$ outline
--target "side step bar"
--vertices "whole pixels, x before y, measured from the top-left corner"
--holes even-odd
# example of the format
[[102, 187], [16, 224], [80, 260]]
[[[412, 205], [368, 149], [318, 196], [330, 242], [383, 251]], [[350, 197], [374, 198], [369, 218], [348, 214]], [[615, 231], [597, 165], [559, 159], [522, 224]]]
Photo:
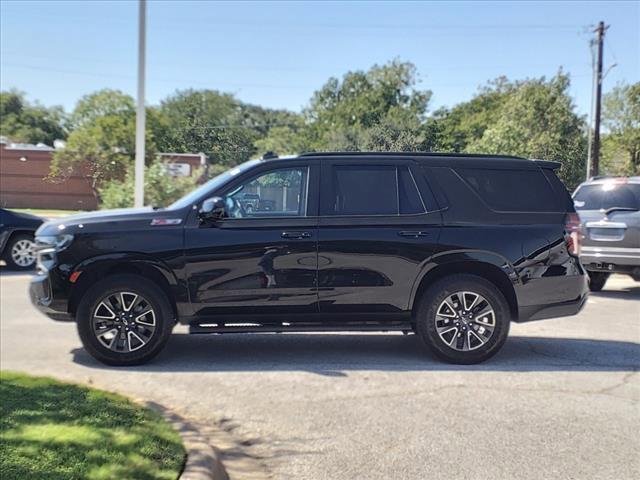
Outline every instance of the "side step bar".
[[380, 332], [397, 331], [412, 332], [412, 325], [408, 322], [359, 322], [313, 323], [286, 323], [288, 322], [263, 324], [257, 323], [215, 323], [205, 322], [198, 324], [191, 324], [189, 327], [189, 333], [194, 334], [206, 334], [243, 333], [273, 333], [296, 332], [333, 332], [348, 331], [357, 332], [376, 331]]

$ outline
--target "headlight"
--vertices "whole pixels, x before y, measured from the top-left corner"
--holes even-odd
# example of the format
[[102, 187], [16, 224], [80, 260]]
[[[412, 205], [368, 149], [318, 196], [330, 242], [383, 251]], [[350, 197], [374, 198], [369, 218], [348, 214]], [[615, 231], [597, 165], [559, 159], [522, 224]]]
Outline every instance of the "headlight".
[[65, 235], [45, 236], [37, 236], [35, 240], [36, 240], [36, 250], [53, 249], [57, 252], [61, 251], [68, 247], [74, 239], [73, 235], [69, 234], [63, 234]]
[[40, 273], [44, 273], [52, 269], [55, 265], [57, 261], [56, 254], [69, 246], [73, 240], [73, 235], [67, 234], [62, 235], [48, 236], [36, 236], [36, 259], [37, 257], [36, 268]]

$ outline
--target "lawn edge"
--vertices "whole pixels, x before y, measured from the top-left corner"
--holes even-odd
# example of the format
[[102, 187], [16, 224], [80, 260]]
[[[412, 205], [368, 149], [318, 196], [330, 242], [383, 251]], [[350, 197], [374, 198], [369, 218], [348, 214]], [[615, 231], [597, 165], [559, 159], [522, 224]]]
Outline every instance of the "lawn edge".
[[156, 402], [133, 397], [128, 397], [133, 401], [156, 412], [168, 422], [181, 437], [186, 453], [186, 460], [184, 468], [179, 476], [179, 480], [229, 480], [228, 475], [218, 454], [214, 447], [209, 444], [196, 425], [165, 406]]
[[92, 385], [75, 381], [70, 381], [53, 376], [15, 370], [2, 370], [2, 372], [26, 375], [37, 378], [47, 378], [63, 384], [73, 385], [115, 394], [128, 400], [142, 407], [156, 412], [179, 434], [186, 452], [186, 459], [183, 469], [177, 478], [180, 480], [229, 480], [228, 475], [216, 450], [206, 441], [204, 436], [194, 424], [162, 404], [137, 397]]

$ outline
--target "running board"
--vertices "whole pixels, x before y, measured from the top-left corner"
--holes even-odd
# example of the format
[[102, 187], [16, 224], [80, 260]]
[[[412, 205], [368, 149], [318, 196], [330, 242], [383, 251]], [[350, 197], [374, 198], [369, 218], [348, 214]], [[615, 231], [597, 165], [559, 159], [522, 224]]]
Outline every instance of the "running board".
[[257, 323], [208, 323], [192, 324], [189, 327], [189, 333], [196, 334], [252, 333], [318, 332], [340, 332], [345, 331], [360, 332], [373, 331], [382, 332], [395, 331], [412, 332], [412, 325], [408, 322], [351, 322], [329, 323], [286, 323], [288, 322], [263, 324]]

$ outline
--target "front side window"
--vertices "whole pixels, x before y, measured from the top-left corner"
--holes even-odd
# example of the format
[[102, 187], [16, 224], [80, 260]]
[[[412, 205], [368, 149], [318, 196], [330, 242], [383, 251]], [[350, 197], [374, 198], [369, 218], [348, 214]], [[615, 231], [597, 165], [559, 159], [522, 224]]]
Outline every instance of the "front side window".
[[327, 192], [328, 198], [323, 209], [323, 215], [336, 216], [392, 216], [424, 213], [425, 209], [416, 185], [407, 167], [367, 165], [337, 165], [332, 167], [331, 193]]
[[308, 169], [304, 166], [294, 168], [284, 168], [268, 172], [252, 178], [234, 189], [226, 195], [225, 199], [227, 203], [228, 217], [233, 218], [289, 217], [306, 216], [308, 177]]

